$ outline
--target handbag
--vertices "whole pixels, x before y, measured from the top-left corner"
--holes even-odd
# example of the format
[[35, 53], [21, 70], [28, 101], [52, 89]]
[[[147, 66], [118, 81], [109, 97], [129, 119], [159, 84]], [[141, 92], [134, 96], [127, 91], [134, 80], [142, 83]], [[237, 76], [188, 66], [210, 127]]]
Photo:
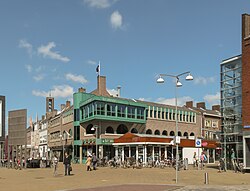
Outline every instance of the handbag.
[[69, 171], [72, 171], [72, 166], [70, 166], [69, 169]]

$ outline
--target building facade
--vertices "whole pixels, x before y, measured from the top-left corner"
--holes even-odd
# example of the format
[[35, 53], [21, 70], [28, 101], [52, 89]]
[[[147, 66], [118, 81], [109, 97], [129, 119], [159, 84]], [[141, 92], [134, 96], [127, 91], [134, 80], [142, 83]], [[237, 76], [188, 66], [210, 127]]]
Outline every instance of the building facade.
[[[202, 116], [200, 112], [188, 107], [178, 107], [176, 111], [174, 106], [167, 105], [156, 103], [118, 97], [112, 97], [106, 90], [106, 77], [102, 76], [97, 76], [97, 89], [90, 93], [86, 93], [86, 89], [79, 88], [78, 92], [73, 94], [74, 104], [74, 159], [83, 162], [87, 156], [92, 154], [93, 152], [97, 153], [99, 158], [107, 157], [111, 158], [115, 156], [123, 158], [133, 156], [140, 156], [145, 163], [148, 159], [145, 157], [158, 157], [164, 153], [163, 157], [167, 158], [168, 152], [173, 154], [176, 152], [173, 146], [173, 140], [175, 136], [181, 137], [181, 142], [186, 139], [194, 141], [195, 137], [202, 137]], [[136, 145], [133, 140], [130, 147], [127, 141], [123, 143], [117, 141], [121, 137], [127, 133], [137, 134], [137, 137], [152, 137], [159, 138], [162, 142], [151, 143], [144, 147], [140, 144]], [[178, 121], [178, 132], [176, 132], [176, 117]], [[188, 143], [187, 145], [195, 147], [195, 143]], [[211, 158], [215, 155], [213, 147]], [[137, 154], [143, 152], [145, 154]]]
[[4, 147], [5, 139], [5, 96], [1, 96], [0, 94], [0, 159], [4, 159], [5, 158], [4, 154], [4, 150], [5, 146]]

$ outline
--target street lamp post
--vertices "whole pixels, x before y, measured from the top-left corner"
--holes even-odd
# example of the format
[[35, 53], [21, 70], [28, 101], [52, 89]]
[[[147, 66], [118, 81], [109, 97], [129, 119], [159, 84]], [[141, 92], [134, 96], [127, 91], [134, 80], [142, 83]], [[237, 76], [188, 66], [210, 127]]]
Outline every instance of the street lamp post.
[[91, 130], [94, 131], [95, 129], [96, 142], [95, 140], [96, 144], [96, 156], [98, 159], [98, 146], [97, 142], [98, 136], [97, 138], [98, 134], [98, 131], [97, 133], [98, 129], [98, 126], [96, 125], [92, 127]]
[[186, 76], [186, 80], [191, 81], [189, 80], [193, 80], [193, 76], [191, 75], [189, 71], [177, 75], [161, 74], [160, 73], [158, 80], [157, 78], [157, 83], [164, 83], [164, 79], [161, 77], [165, 76], [175, 78], [176, 82], [175, 89], [175, 120], [176, 124], [175, 135], [176, 155], [176, 185], [178, 182], [178, 171], [179, 153], [178, 149], [179, 149], [178, 145], [180, 142], [180, 137], [178, 135], [178, 125], [177, 108], [178, 103], [177, 96], [177, 88], [182, 86], [182, 84], [179, 79], [182, 76], [186, 74], [189, 74]]
[[62, 144], [63, 148], [63, 157], [62, 155], [63, 159], [63, 164], [64, 162], [64, 142], [63, 135], [61, 133], [60, 136], [63, 146]]

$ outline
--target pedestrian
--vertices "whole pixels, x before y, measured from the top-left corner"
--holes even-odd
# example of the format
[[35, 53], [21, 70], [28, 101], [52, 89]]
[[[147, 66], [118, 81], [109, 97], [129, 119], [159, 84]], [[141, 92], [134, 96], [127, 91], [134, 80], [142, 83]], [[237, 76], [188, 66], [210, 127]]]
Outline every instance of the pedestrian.
[[92, 160], [90, 155], [89, 155], [86, 161], [87, 171], [91, 171], [92, 169], [91, 168], [91, 164]]
[[236, 163], [236, 158], [234, 150], [235, 149], [231, 149], [231, 161], [233, 169], [235, 173], [237, 172]]
[[96, 168], [97, 164], [97, 158], [94, 152], [92, 155], [93, 169], [94, 170], [98, 169]]
[[196, 152], [194, 152], [193, 159], [193, 167], [198, 167], [198, 162]]
[[224, 158], [220, 158], [218, 166], [219, 168], [219, 172], [218, 170], [219, 173], [223, 171], [226, 172], [225, 163]]
[[207, 159], [207, 158], [204, 152], [203, 151], [200, 157], [200, 163], [201, 171], [203, 169], [205, 164], [204, 164]]
[[70, 165], [71, 163], [70, 158], [67, 152], [65, 152], [64, 162], [65, 170], [65, 176], [68, 175], [70, 175]]
[[55, 155], [57, 154], [55, 154], [52, 160], [53, 167], [53, 171], [55, 173], [53, 173], [55, 177], [57, 175], [58, 163], [58, 157]]

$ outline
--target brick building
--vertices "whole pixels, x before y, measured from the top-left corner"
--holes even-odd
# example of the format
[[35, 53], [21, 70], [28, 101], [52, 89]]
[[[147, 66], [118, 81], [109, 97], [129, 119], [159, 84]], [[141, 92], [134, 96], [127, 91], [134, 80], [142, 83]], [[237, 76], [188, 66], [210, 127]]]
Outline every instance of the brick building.
[[[146, 157], [157, 157], [164, 154], [163, 158], [167, 157], [168, 153], [175, 153], [175, 147], [173, 147], [173, 140], [176, 134], [176, 117], [178, 120], [178, 136], [181, 137], [181, 144], [184, 148], [186, 144], [195, 148], [194, 139], [201, 136], [202, 118], [201, 112], [195, 110], [187, 107], [178, 107], [176, 114], [175, 106], [118, 97], [111, 96], [106, 89], [106, 76], [97, 76], [97, 89], [88, 94], [85, 89], [81, 88], [73, 95], [74, 103], [74, 158], [84, 161], [89, 154], [96, 151], [100, 158], [107, 156], [109, 158], [119, 155], [123, 160], [125, 156], [129, 157], [133, 155], [138, 156], [138, 151], [143, 151], [142, 160], [146, 162]], [[132, 140], [141, 137], [146, 137], [150, 140], [160, 140], [164, 142], [153, 142], [142, 145], [133, 141], [130, 145], [126, 142], [113, 143], [119, 138], [123, 140], [128, 136]], [[208, 152], [211, 158], [215, 157], [215, 143]], [[125, 135], [131, 132], [137, 136]], [[184, 140], [189, 140], [183, 145]], [[182, 147], [180, 147], [180, 154], [181, 152]]]
[[5, 96], [1, 96], [0, 94], [0, 159], [3, 159], [4, 157], [4, 149], [5, 145], [4, 147], [5, 139]]

